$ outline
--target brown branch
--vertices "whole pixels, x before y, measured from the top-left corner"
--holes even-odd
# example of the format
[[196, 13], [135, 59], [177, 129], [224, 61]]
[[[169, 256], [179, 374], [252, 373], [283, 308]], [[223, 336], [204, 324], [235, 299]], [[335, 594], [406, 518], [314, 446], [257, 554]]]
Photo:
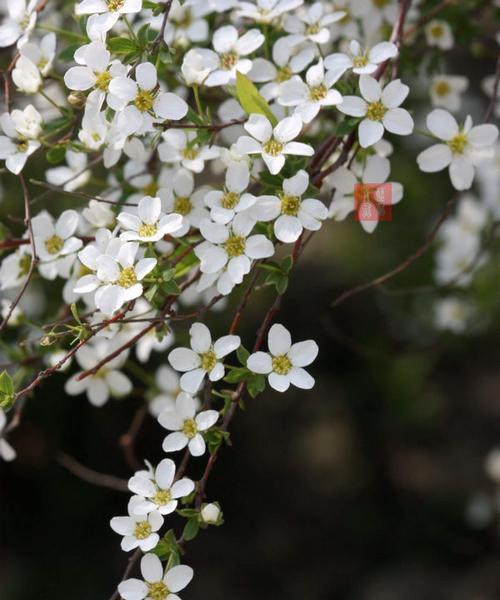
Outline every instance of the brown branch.
[[56, 458], [58, 463], [74, 475], [82, 480], [97, 486], [111, 489], [123, 492], [129, 492], [128, 488], [127, 481], [114, 476], [98, 472], [83, 465], [67, 454], [63, 452], [59, 452]]
[[134, 448], [136, 439], [147, 415], [147, 407], [143, 405], [136, 410], [129, 428], [119, 439], [119, 444], [123, 451], [126, 461], [133, 470], [139, 470], [142, 466], [135, 454], [135, 450]]

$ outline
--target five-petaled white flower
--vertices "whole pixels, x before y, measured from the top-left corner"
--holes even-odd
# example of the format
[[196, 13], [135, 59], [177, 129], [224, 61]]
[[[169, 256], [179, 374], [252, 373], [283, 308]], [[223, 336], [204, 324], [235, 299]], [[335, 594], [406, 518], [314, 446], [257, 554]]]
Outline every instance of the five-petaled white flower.
[[455, 118], [448, 112], [442, 109], [435, 109], [427, 117], [427, 127], [431, 133], [442, 141], [426, 149], [417, 156], [418, 167], [425, 172], [436, 172], [448, 167], [451, 181], [456, 190], [465, 190], [471, 187], [475, 173], [475, 166], [485, 159], [493, 156], [495, 142], [498, 136], [498, 128], [491, 124], [484, 124], [473, 127], [472, 119], [468, 115], [462, 128], [459, 126]]
[[341, 69], [343, 72], [351, 68], [354, 73], [360, 75], [366, 74], [369, 75], [375, 72], [380, 64], [391, 58], [397, 56], [398, 50], [396, 45], [388, 41], [381, 42], [370, 48], [363, 49], [358, 41], [352, 40], [349, 45], [349, 53], [335, 53], [328, 56], [324, 59], [325, 68], [329, 70], [334, 70]]
[[339, 21], [347, 14], [343, 11], [325, 12], [326, 5], [318, 0], [311, 5], [303, 7], [297, 14], [285, 14], [283, 26], [288, 33], [299, 35], [301, 41], [308, 40], [316, 44], [324, 44], [328, 42], [331, 35], [330, 26]]
[[183, 217], [179, 214], [174, 213], [167, 215], [161, 213], [161, 202], [160, 198], [147, 196], [140, 200], [137, 210], [138, 215], [130, 212], [123, 212], [118, 215], [117, 219], [125, 231], [119, 236], [125, 241], [155, 242], [161, 240], [165, 235], [174, 233], [182, 227], [183, 223]]
[[185, 588], [190, 582], [193, 576], [193, 571], [191, 567], [184, 565], [177, 565], [165, 571], [161, 561], [155, 554], [147, 554], [142, 557], [140, 565], [141, 569], [141, 573], [144, 580], [133, 578], [122, 581], [118, 587], [118, 591], [121, 597], [125, 600], [142, 600], [146, 599], [157, 600], [180, 600], [176, 593]]
[[18, 48], [26, 43], [35, 26], [37, 18], [36, 8], [39, 0], [29, 0], [28, 4], [25, 0], [7, 0], [6, 5], [8, 16], [0, 26], [0, 47], [7, 47], [17, 42]]
[[211, 209], [210, 214], [214, 222], [219, 223], [226, 224], [232, 221], [236, 214], [246, 211], [255, 203], [255, 196], [249, 193], [242, 193], [248, 188], [250, 174], [248, 167], [245, 162], [240, 162], [231, 164], [226, 173], [225, 186], [224, 191], [216, 190], [212, 190], [207, 193], [204, 200], [206, 205]]
[[117, 22], [122, 15], [133, 14], [140, 12], [142, 8], [142, 0], [82, 0], [75, 8], [76, 15], [84, 15], [89, 14], [98, 16], [93, 19], [92, 26], [95, 32], [109, 31]]
[[430, 46], [434, 46], [439, 48], [442, 50], [448, 50], [452, 48], [454, 44], [454, 37], [450, 24], [443, 20], [433, 19], [425, 27], [425, 34], [427, 42]]
[[268, 343], [269, 353], [260, 351], [250, 355], [247, 361], [247, 368], [254, 373], [267, 375], [268, 381], [271, 387], [280, 392], [285, 392], [291, 384], [302, 389], [311, 389], [316, 381], [302, 368], [309, 365], [316, 359], [318, 352], [318, 346], [313, 340], [309, 340], [292, 344], [290, 332], [281, 324], [276, 324], [271, 327], [268, 336]]
[[278, 240], [287, 243], [293, 243], [298, 239], [304, 229], [314, 231], [320, 230], [321, 222], [328, 217], [328, 211], [324, 204], [317, 199], [309, 198], [302, 200], [302, 196], [306, 193], [309, 183], [309, 176], [304, 170], [300, 170], [294, 176], [283, 181], [283, 189], [278, 196], [265, 196], [258, 198], [250, 211], [251, 216], [258, 221], [268, 221], [275, 220], [274, 227], [274, 232]]
[[412, 133], [414, 125], [413, 119], [407, 111], [399, 107], [409, 94], [409, 87], [405, 85], [398, 79], [392, 81], [382, 89], [378, 81], [369, 75], [362, 75], [359, 80], [360, 91], [363, 98], [356, 96], [344, 96], [342, 102], [337, 108], [345, 114], [356, 117], [364, 117], [359, 126], [358, 133], [360, 145], [364, 148], [371, 146], [380, 140], [384, 133], [384, 129], [392, 133], [400, 135], [408, 135]]
[[441, 107], [452, 112], [456, 111], [460, 108], [461, 100], [460, 95], [468, 88], [468, 78], [460, 76], [437, 75], [433, 77], [430, 89], [430, 95], [433, 106], [437, 107]]
[[161, 461], [155, 469], [150, 466], [149, 470], [143, 470], [136, 472], [134, 476], [130, 478], [128, 485], [129, 489], [141, 499], [141, 503], [138, 502], [134, 507], [134, 514], [139, 515], [145, 515], [155, 510], [164, 515], [170, 514], [176, 510], [178, 503], [178, 499], [189, 495], [194, 489], [194, 484], [192, 480], [187, 478], [183, 478], [174, 482], [176, 467], [174, 461], [166, 458]]
[[181, 130], [170, 129], [163, 134], [163, 141], [158, 148], [159, 158], [166, 163], [179, 163], [187, 169], [196, 173], [201, 173], [205, 166], [205, 161], [214, 159], [219, 157], [220, 151], [218, 146], [212, 145], [201, 145], [196, 141], [198, 133], [191, 131], [186, 132]]
[[193, 397], [186, 393], [181, 391], [176, 400], [175, 410], [161, 412], [158, 418], [158, 422], [166, 429], [173, 432], [165, 437], [162, 448], [166, 452], [172, 452], [181, 450], [187, 446], [191, 455], [196, 457], [204, 454], [206, 449], [206, 444], [202, 434], [213, 426], [217, 421], [219, 417], [218, 411], [214, 410], [208, 410], [202, 411], [196, 414], [196, 403]]
[[272, 175], [280, 172], [285, 163], [286, 155], [313, 156], [314, 150], [310, 145], [293, 141], [301, 132], [303, 125], [301, 118], [297, 115], [285, 118], [278, 123], [274, 129], [271, 123], [265, 116], [258, 114], [251, 114], [249, 120], [244, 124], [244, 128], [253, 137], [241, 136], [237, 142], [237, 150], [242, 154], [260, 154]]
[[117, 533], [123, 536], [121, 543], [121, 547], [123, 551], [128, 552], [138, 547], [144, 552], [151, 550], [156, 546], [160, 539], [157, 531], [162, 527], [164, 520], [163, 516], [156, 510], [151, 511], [148, 515], [139, 515], [135, 513], [136, 508], [143, 500], [137, 496], [132, 496], [128, 505], [128, 510], [129, 516], [113, 517], [110, 522], [111, 528]]
[[191, 348], [176, 348], [170, 352], [168, 359], [172, 367], [176, 370], [184, 373], [180, 381], [181, 388], [188, 393], [195, 394], [199, 389], [204, 378], [208, 374], [210, 381], [218, 381], [224, 376], [225, 370], [221, 359], [238, 348], [241, 342], [239, 336], [231, 335], [223, 336], [213, 343], [211, 335], [207, 326], [201, 323], [194, 323], [190, 329], [190, 342]]
[[280, 19], [283, 14], [292, 11], [303, 3], [303, 0], [255, 0], [255, 2], [250, 2], [241, 0], [237, 2], [237, 8], [236, 15], [239, 17], [249, 19], [259, 23], [269, 24]]
[[23, 111], [16, 109], [10, 113], [3, 113], [0, 117], [0, 124], [1, 128], [6, 135], [0, 135], [0, 160], [5, 160], [7, 169], [16, 175], [20, 173], [24, 167], [29, 156], [35, 152], [42, 144], [37, 140], [41, 133], [41, 126], [42, 120], [40, 114], [32, 105], [28, 105]]

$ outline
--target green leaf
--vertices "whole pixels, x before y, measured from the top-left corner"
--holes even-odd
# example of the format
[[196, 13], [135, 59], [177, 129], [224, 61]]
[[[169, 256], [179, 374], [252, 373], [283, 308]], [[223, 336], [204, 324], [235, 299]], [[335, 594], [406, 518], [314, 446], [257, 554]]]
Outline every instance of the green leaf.
[[66, 46], [66, 48], [59, 53], [58, 58], [59, 61], [65, 63], [71, 62], [77, 49], [81, 47], [82, 43], [77, 43]]
[[293, 266], [293, 257], [291, 256], [286, 256], [281, 262], [281, 270], [285, 273], [289, 273]]
[[181, 291], [177, 283], [172, 278], [172, 280], [162, 283], [160, 287], [161, 287], [162, 292], [163, 292], [169, 295], [178, 295], [182, 292]]
[[182, 537], [187, 541], [194, 539], [198, 533], [199, 527], [198, 517], [191, 517], [187, 522], [183, 530]]
[[245, 347], [241, 345], [236, 351], [237, 357], [241, 365], [246, 366], [248, 358], [250, 355], [249, 351], [245, 349]]
[[0, 374], [0, 408], [7, 409], [11, 407], [14, 402], [15, 398], [14, 387], [12, 379], [7, 371], [3, 371]]
[[247, 369], [242, 367], [243, 368], [234, 368], [230, 370], [228, 374], [224, 377], [224, 381], [228, 383], [238, 383], [246, 378], [249, 372]]
[[147, 290], [145, 294], [145, 297], [150, 303], [154, 301], [153, 300], [155, 296], [158, 291], [159, 287], [156, 283]]
[[125, 54], [138, 52], [139, 49], [137, 43], [131, 39], [119, 37], [115, 37], [108, 40], [107, 44], [110, 51], [116, 54]]
[[248, 379], [247, 384], [247, 389], [251, 397], [254, 398], [260, 393], [263, 392], [266, 386], [266, 380], [264, 375], [258, 374], [254, 374]]
[[51, 164], [56, 164], [60, 163], [64, 160], [66, 153], [66, 145], [59, 145], [52, 148], [47, 152], [46, 157], [47, 161]]
[[66, 117], [61, 117], [44, 124], [43, 128], [45, 132], [49, 134], [49, 133], [57, 131], [63, 128], [69, 124], [69, 119]]
[[248, 115], [255, 113], [263, 115], [269, 120], [274, 128], [278, 122], [267, 101], [263, 98], [254, 84], [244, 75], [237, 70], [236, 77], [236, 90], [238, 99], [242, 107]]
[[359, 119], [344, 119], [337, 127], [335, 132], [338, 137], [342, 137], [345, 135], [349, 134], [355, 130], [358, 124]]

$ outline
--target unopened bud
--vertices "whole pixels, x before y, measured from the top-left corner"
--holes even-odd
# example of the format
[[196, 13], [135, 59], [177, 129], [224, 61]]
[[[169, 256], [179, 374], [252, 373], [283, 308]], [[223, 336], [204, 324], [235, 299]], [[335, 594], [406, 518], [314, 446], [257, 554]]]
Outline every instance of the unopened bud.
[[207, 524], [218, 524], [220, 520], [222, 513], [220, 508], [217, 504], [211, 503], [204, 506], [201, 511], [201, 517], [203, 522]]
[[70, 105], [76, 108], [82, 108], [85, 106], [86, 102], [86, 97], [84, 93], [80, 92], [73, 92], [68, 95], [67, 100]]

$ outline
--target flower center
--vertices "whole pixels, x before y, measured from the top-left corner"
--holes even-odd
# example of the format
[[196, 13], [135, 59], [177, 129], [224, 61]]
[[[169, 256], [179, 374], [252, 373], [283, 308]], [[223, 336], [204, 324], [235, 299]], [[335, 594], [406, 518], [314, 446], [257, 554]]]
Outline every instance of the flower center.
[[170, 592], [166, 585], [163, 581], [158, 581], [160, 582], [148, 583], [146, 584], [148, 588], [148, 593], [147, 598], [153, 600], [165, 600], [168, 596]]
[[100, 73], [98, 73], [96, 77], [95, 87], [102, 91], [107, 91], [112, 77], [108, 70]]
[[107, 0], [107, 5], [109, 13], [110, 12], [114, 12], [120, 9], [124, 4], [124, 0]]
[[463, 154], [465, 149], [468, 144], [467, 136], [463, 133], [460, 133], [448, 141], [448, 145], [454, 154]]
[[373, 5], [378, 8], [383, 8], [388, 5], [391, 1], [392, 0], [372, 0]]
[[49, 238], [45, 240], [44, 244], [46, 249], [49, 254], [54, 255], [60, 252], [64, 245], [64, 241], [60, 236], [54, 235]]
[[353, 58], [353, 66], [356, 68], [360, 68], [365, 67], [368, 63], [368, 57], [365, 55], [359, 55], [354, 57]]
[[180, 196], [175, 199], [173, 212], [177, 213], [184, 216], [190, 213], [192, 209], [192, 205], [191, 201], [189, 197]]
[[263, 148], [264, 152], [274, 157], [280, 155], [283, 149], [283, 144], [272, 138], [263, 145]]
[[158, 192], [159, 187], [158, 183], [154, 182], [151, 182], [143, 188], [143, 192], [145, 196], [155, 197], [157, 192]]
[[366, 115], [369, 120], [376, 121], [381, 121], [387, 112], [387, 108], [379, 101], [373, 102], [368, 105]]
[[296, 196], [292, 196], [283, 194], [281, 197], [281, 210], [282, 214], [285, 214], [291, 216], [296, 216], [299, 210], [300, 204], [300, 198]]
[[239, 55], [233, 50], [228, 52], [221, 55], [221, 65], [222, 69], [226, 70], [230, 70], [234, 68], [237, 63], [239, 59]]
[[161, 506], [168, 504], [172, 499], [172, 495], [170, 490], [168, 489], [164, 490], [158, 489], [158, 490], [153, 498], [153, 501], [156, 505]]
[[184, 149], [182, 153], [184, 158], [188, 160], [195, 160], [198, 155], [198, 149], [195, 147], [188, 147]]
[[26, 12], [25, 15], [19, 24], [20, 28], [23, 30], [27, 29], [30, 24], [30, 14]]
[[435, 93], [439, 96], [444, 96], [448, 95], [450, 91], [450, 87], [448, 83], [444, 81], [439, 81], [435, 84], [434, 89]]
[[293, 73], [290, 67], [286, 66], [280, 69], [279, 69], [276, 76], [276, 81], [279, 83], [283, 83], [281, 82], [287, 81], [292, 77]]
[[235, 235], [231, 235], [224, 244], [224, 247], [228, 256], [232, 258], [240, 256], [244, 253], [246, 245], [246, 241], [244, 237]]
[[226, 191], [221, 201], [222, 207], [226, 209], [232, 209], [238, 204], [240, 197], [237, 193], [229, 191]]
[[315, 24], [310, 24], [306, 29], [305, 33], [307, 34], [305, 35], [315, 35], [319, 33], [321, 29], [321, 28], [319, 23], [313, 23]]
[[287, 355], [281, 355], [273, 357], [272, 362], [272, 367], [274, 372], [280, 375], [285, 375], [289, 372], [292, 367], [292, 365]]
[[211, 372], [217, 363], [217, 358], [215, 352], [211, 349], [205, 353], [201, 355], [201, 368], [207, 372]]
[[27, 275], [29, 271], [31, 263], [31, 260], [29, 256], [29, 255], [24, 254], [21, 258], [18, 263], [18, 268], [21, 276]]
[[444, 32], [444, 28], [440, 25], [435, 25], [430, 28], [431, 35], [435, 38], [440, 38], [443, 36]]
[[192, 11], [187, 7], [183, 12], [183, 14], [178, 18], [172, 18], [172, 22], [179, 28], [186, 29], [192, 24], [193, 20]]
[[48, 59], [44, 57], [42, 57], [37, 64], [38, 69], [41, 71], [48, 65]]
[[21, 140], [17, 142], [16, 146], [17, 152], [21, 153], [25, 153], [28, 150], [29, 146], [28, 141], [26, 140]]
[[327, 94], [327, 89], [325, 85], [321, 84], [320, 85], [310, 88], [310, 99], [313, 101], [317, 102], [322, 100], [326, 98]]
[[126, 267], [122, 269], [120, 275], [116, 281], [116, 284], [124, 288], [129, 288], [136, 284], [138, 280], [135, 271], [133, 267]]
[[157, 232], [157, 228], [156, 225], [152, 224], [142, 224], [138, 231], [139, 236], [141, 237], [145, 237], [145, 238], [154, 236]]
[[154, 95], [151, 91], [145, 90], [140, 90], [137, 94], [135, 98], [134, 103], [137, 108], [140, 112], [145, 112], [149, 111], [153, 107], [154, 101]]
[[194, 438], [197, 434], [198, 433], [198, 429], [196, 423], [194, 419], [186, 419], [183, 424], [182, 431], [187, 438], [190, 439]]
[[152, 531], [151, 525], [146, 521], [142, 521], [135, 524], [134, 536], [139, 540], [143, 540], [147, 538], [151, 535]]

